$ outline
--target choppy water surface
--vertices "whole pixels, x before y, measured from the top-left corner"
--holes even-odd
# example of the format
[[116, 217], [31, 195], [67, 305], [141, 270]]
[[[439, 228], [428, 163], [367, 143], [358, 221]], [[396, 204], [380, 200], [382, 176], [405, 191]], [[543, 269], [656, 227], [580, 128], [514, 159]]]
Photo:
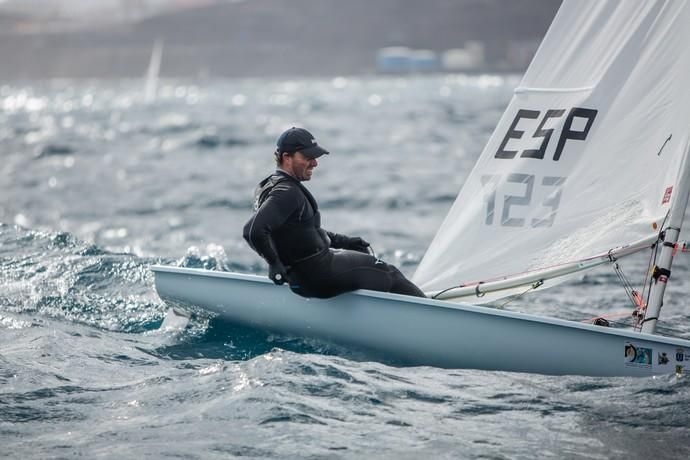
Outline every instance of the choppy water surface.
[[[47, 82], [0, 85], [0, 407], [0, 438], [3, 458], [247, 457], [262, 458], [687, 458], [690, 453], [690, 384], [687, 376], [640, 379], [563, 377], [427, 368], [399, 368], [369, 361], [335, 345], [248, 330], [214, 319], [195, 317], [185, 330], [160, 330], [167, 309], [154, 292], [149, 265], [158, 263], [262, 273], [265, 265], [241, 240], [241, 227], [249, 215], [253, 186], [274, 167], [271, 153], [276, 135], [293, 124], [308, 127], [333, 154], [322, 159], [309, 186], [321, 203], [324, 228], [365, 237], [381, 255], [411, 275], [511, 96], [518, 77], [433, 76], [409, 79], [381, 78], [276, 81], [256, 80], [163, 83], [156, 102], [144, 104], [143, 82]], [[603, 269], [572, 283], [504, 307], [577, 320], [627, 307], [624, 293], [611, 269]], [[678, 256], [664, 311], [665, 327], [690, 338], [688, 256]], [[647, 260], [642, 256], [623, 265], [638, 286]]]

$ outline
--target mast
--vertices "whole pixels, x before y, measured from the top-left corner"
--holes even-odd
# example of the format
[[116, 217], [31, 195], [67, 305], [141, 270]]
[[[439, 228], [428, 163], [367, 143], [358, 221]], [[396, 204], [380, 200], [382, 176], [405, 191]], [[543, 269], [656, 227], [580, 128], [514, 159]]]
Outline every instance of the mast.
[[647, 307], [641, 331], [650, 334], [655, 332], [656, 325], [663, 302], [663, 298], [668, 280], [670, 276], [675, 246], [678, 240], [688, 201], [690, 190], [690, 164], [688, 158], [690, 154], [690, 141], [688, 141], [684, 156], [681, 162], [679, 176], [673, 192], [676, 198], [671, 205], [669, 221], [664, 231], [663, 245], [658, 264], [654, 267], [654, 283], [651, 289], [649, 305]]

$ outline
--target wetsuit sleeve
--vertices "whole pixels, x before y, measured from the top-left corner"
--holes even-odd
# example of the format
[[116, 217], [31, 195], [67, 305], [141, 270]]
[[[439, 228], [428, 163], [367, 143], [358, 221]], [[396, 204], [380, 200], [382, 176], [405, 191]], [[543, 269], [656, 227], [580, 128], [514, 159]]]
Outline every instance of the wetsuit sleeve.
[[344, 249], [348, 247], [350, 239], [348, 236], [327, 231], [327, 234], [331, 242], [330, 247], [336, 249]]
[[300, 196], [297, 190], [284, 184], [278, 184], [271, 191], [268, 197], [245, 225], [243, 232], [244, 238], [253, 249], [271, 265], [280, 261], [275, 245], [271, 236], [273, 232], [286, 222], [290, 215], [300, 207]]

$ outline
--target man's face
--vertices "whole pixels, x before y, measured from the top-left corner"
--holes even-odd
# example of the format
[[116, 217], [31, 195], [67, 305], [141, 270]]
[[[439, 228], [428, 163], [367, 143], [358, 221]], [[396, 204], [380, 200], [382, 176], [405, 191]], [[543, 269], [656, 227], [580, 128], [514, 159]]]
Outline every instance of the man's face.
[[311, 179], [313, 170], [318, 164], [316, 159], [306, 157], [299, 151], [292, 156], [286, 155], [283, 156], [283, 162], [282, 166], [284, 170], [300, 181], [307, 181]]

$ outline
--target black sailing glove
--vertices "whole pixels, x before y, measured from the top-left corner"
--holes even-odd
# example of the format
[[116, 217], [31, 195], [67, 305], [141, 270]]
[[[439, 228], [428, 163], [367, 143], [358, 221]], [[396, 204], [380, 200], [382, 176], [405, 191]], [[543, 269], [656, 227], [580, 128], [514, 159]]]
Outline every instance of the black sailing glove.
[[344, 247], [346, 249], [352, 250], [368, 254], [370, 245], [369, 243], [360, 237], [349, 237]]
[[357, 251], [365, 253], [369, 253], [370, 244], [360, 237], [350, 237], [342, 234], [338, 234], [330, 232], [326, 232], [330, 240], [330, 247], [337, 249], [345, 249]]
[[277, 261], [274, 263], [269, 265], [269, 272], [268, 277], [277, 285], [281, 285], [287, 282], [287, 271], [284, 265], [281, 262]]

